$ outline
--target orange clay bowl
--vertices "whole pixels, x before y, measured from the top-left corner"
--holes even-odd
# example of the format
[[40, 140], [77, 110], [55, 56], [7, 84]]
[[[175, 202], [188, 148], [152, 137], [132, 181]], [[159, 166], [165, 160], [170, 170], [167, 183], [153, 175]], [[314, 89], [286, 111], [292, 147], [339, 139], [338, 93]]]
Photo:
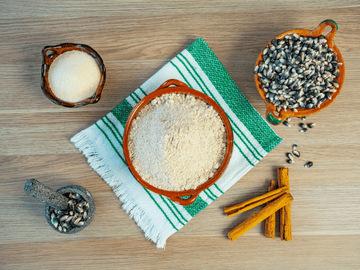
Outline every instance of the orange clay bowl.
[[[102, 59], [98, 53], [94, 49], [87, 45], [82, 44], [65, 43], [54, 46], [45, 46], [42, 51], [43, 59], [41, 75], [41, 87], [45, 96], [55, 104], [67, 107], [78, 107], [83, 106], [89, 104], [97, 103], [100, 99], [103, 88], [105, 83], [106, 75], [106, 71], [104, 63]], [[60, 54], [75, 50], [82, 51], [92, 56], [98, 65], [100, 70], [100, 81], [97, 89], [95, 93], [90, 97], [84, 100], [77, 102], [67, 102], [60, 99], [54, 95], [50, 87], [48, 80], [48, 75], [51, 64]]]
[[[142, 186], [153, 192], [167, 197], [174, 202], [184, 206], [192, 204], [196, 199], [200, 192], [208, 188], [212, 185], [219, 179], [226, 169], [229, 163], [232, 154], [233, 146], [233, 134], [231, 126], [226, 114], [218, 104], [212, 99], [206, 95], [196, 90], [189, 88], [184, 82], [172, 79], [165, 82], [155, 91], [143, 98], [133, 109], [127, 121], [124, 132], [123, 143], [123, 150], [126, 161], [133, 175]], [[151, 100], [164, 94], [169, 94], [172, 93], [189, 94], [202, 100], [213, 107], [219, 114], [225, 126], [227, 138], [226, 153], [223, 161], [220, 167], [214, 175], [208, 181], [194, 189], [182, 191], [168, 191], [157, 188], [144, 181], [135, 169], [130, 158], [128, 145], [129, 141], [129, 132], [133, 121], [142, 108], [148, 104]], [[187, 199], [179, 198], [185, 196], [191, 196]], [[169, 86], [176, 85], [173, 87]]]
[[[327, 26], [331, 26], [331, 31], [327, 34], [325, 38], [327, 41], [328, 47], [333, 49], [333, 50], [337, 55], [338, 59], [337, 61], [344, 64], [338, 67], [339, 71], [339, 75], [334, 81], [338, 83], [339, 87], [336, 88], [336, 92], [332, 93], [331, 100], [327, 99], [319, 108], [305, 109], [307, 108], [299, 109], [296, 113], [289, 109], [286, 111], [282, 108], [278, 114], [274, 105], [274, 104], [266, 101], [266, 94], [264, 90], [260, 88], [261, 84], [258, 74], [254, 75], [256, 87], [260, 95], [264, 101], [266, 105], [267, 109], [265, 114], [268, 121], [272, 124], [277, 125], [289, 117], [305, 117], [316, 113], [330, 106], [334, 101], [339, 94], [343, 85], [345, 76], [345, 67], [344, 63], [343, 58], [339, 50], [336, 46], [334, 42], [334, 37], [337, 32], [338, 27], [335, 21], [331, 20], [325, 20], [317, 26], [314, 30], [298, 29], [294, 29], [283, 33], [275, 37], [274, 39], [284, 39], [285, 35], [290, 35], [296, 33], [301, 36], [314, 37], [319, 37]], [[255, 67], [260, 63], [260, 61], [264, 61], [263, 54], [263, 50], [262, 50], [256, 62]], [[264, 48], [270, 45], [271, 41], [264, 47]]]

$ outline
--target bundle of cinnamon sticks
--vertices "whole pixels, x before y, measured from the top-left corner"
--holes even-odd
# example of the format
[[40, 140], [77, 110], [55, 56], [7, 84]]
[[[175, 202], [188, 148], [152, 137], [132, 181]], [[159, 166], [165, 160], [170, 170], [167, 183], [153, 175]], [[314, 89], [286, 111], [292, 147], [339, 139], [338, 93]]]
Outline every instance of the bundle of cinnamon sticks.
[[276, 221], [275, 214], [279, 210], [280, 221], [279, 225], [280, 229], [280, 236], [282, 240], [288, 241], [292, 240], [291, 219], [291, 207], [290, 203], [294, 200], [290, 193], [289, 174], [289, 168], [277, 168], [278, 184], [278, 188], [273, 180], [271, 182], [268, 191], [266, 194], [260, 196], [230, 207], [225, 207], [224, 210], [228, 217], [230, 217], [246, 211], [263, 204], [267, 204], [265, 207], [251, 216], [242, 223], [233, 229], [228, 234], [228, 236], [233, 242], [239, 237], [259, 223], [265, 220], [265, 236], [268, 238], [275, 238]]

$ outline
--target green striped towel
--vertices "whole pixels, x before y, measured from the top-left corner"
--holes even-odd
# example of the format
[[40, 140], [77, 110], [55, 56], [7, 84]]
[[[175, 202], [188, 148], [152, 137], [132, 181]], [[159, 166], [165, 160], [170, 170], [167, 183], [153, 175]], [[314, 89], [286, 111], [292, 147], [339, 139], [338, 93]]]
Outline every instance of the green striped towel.
[[[90, 165], [112, 188], [123, 204], [123, 208], [144, 232], [146, 237], [156, 243], [158, 248], [164, 248], [167, 238], [179, 230], [196, 215], [225, 192], [261, 160], [268, 153], [272, 150], [282, 141], [243, 95], [228, 74], [223, 66], [203, 39], [199, 38], [195, 41], [168, 63], [110, 112], [94, 124], [74, 136], [71, 140], [75, 145], [86, 157]], [[189, 87], [202, 92], [214, 99], [223, 109], [227, 114], [232, 126], [234, 135], [234, 149], [228, 168], [219, 180], [212, 186], [201, 193], [193, 204], [189, 206], [181, 206], [174, 203], [166, 197], [154, 193], [144, 188], [135, 179], [128, 168], [124, 158], [122, 144], [124, 128], [128, 117], [133, 107], [144, 97], [156, 89], [168, 79], [175, 79], [185, 82]]]

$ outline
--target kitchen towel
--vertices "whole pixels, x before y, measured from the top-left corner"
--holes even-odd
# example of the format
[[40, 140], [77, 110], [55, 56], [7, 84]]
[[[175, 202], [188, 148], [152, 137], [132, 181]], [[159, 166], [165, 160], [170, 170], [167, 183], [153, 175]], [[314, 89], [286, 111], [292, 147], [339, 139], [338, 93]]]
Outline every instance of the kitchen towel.
[[[240, 91], [221, 63], [207, 44], [202, 38], [198, 38], [125, 99], [109, 113], [92, 125], [70, 139], [74, 144], [86, 157], [90, 165], [111, 187], [122, 203], [122, 207], [145, 233], [146, 237], [156, 243], [158, 248], [164, 248], [167, 238], [179, 230], [202, 210], [224, 193], [282, 141], [254, 108]], [[174, 203], [166, 197], [149, 191], [139, 184], [130, 171], [125, 161], [122, 144], [124, 128], [129, 115], [133, 107], [144, 97], [155, 90], [168, 79], [176, 79], [186, 83], [189, 87], [205, 93], [217, 102], [226, 113], [232, 126], [234, 137], [234, 144], [233, 153], [228, 167], [222, 176], [214, 185], [200, 193], [195, 202], [189, 206], [181, 206]]]

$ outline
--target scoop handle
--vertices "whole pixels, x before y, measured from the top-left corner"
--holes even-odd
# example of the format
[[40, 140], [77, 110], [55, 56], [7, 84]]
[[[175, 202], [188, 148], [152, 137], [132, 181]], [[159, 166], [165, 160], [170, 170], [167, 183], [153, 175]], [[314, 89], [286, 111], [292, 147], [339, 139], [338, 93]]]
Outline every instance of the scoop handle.
[[58, 210], [63, 210], [68, 208], [68, 203], [69, 199], [59, 193], [58, 192], [51, 189], [35, 179], [30, 179], [25, 183], [24, 190], [25, 192], [35, 198], [41, 202], [45, 203], [54, 208]]
[[170, 200], [174, 202], [183, 206], [187, 206], [192, 204], [197, 198], [199, 194], [195, 194], [193, 195], [189, 195], [191, 196], [187, 199], [183, 199], [179, 197], [169, 197]]

